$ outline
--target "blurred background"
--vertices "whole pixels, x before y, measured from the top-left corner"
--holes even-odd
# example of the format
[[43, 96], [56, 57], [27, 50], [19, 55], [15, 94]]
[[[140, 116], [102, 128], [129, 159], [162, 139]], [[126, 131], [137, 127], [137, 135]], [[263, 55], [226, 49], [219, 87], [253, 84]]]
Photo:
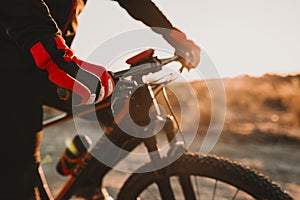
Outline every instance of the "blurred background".
[[[174, 0], [170, 1], [164, 0], [154, 0], [155, 3], [163, 12], [173, 24], [187, 34], [188, 37], [205, 49], [216, 65], [222, 77], [230, 77], [243, 74], [256, 75], [261, 75], [265, 73], [278, 73], [283, 74], [294, 73], [298, 73], [300, 68], [299, 45], [300, 47], [300, 22], [299, 24], [300, 14], [299, 12], [300, 2], [296, 0], [267, 0], [263, 1], [255, 0], [230, 0], [226, 1], [218, 0], [207, 1], [203, 0]], [[146, 28], [143, 24], [133, 19], [119, 6], [117, 2], [106, 0], [89, 0], [87, 6], [81, 14], [79, 21], [78, 33], [73, 48], [79, 56], [83, 58], [88, 57], [92, 51], [102, 43], [116, 35], [129, 31], [137, 29]]]

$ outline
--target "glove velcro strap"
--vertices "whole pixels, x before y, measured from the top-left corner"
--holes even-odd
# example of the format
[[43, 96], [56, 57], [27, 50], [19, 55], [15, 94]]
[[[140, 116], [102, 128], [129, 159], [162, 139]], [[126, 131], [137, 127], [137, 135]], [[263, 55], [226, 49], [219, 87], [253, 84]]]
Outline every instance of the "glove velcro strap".
[[30, 48], [30, 51], [35, 61], [36, 66], [40, 68], [41, 69], [46, 69], [49, 64], [51, 64], [51, 62], [48, 62], [52, 60], [50, 56], [45, 49], [42, 43], [40, 41]]

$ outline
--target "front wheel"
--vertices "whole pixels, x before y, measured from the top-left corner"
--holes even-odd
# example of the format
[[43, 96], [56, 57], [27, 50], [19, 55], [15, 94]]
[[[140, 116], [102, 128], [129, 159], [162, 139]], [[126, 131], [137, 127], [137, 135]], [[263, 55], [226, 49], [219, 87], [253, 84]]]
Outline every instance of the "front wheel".
[[[167, 200], [184, 199], [188, 200], [201, 199], [246, 199], [291, 200], [292, 198], [286, 193], [282, 191], [279, 187], [264, 176], [256, 172], [237, 163], [224, 158], [213, 156], [200, 156], [196, 154], [187, 153], [169, 166], [153, 172], [141, 173], [132, 174], [127, 180], [121, 189], [118, 195], [118, 200], [135, 200], [158, 199]], [[146, 164], [143, 168], [148, 166]]]

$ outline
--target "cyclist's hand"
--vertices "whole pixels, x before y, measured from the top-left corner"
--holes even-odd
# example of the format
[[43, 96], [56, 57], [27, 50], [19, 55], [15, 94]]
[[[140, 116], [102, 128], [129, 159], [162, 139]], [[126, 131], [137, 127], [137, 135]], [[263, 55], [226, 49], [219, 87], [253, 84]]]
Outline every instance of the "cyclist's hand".
[[181, 57], [180, 61], [183, 65], [182, 71], [183, 68], [187, 68], [187, 70], [197, 67], [200, 61], [200, 53], [201, 49], [192, 41], [188, 39], [187, 38], [185, 34], [176, 28], [172, 29], [167, 35], [164, 35], [164, 37], [168, 42], [170, 44], [175, 48], [175, 54], [176, 54]]
[[72, 100], [73, 105], [93, 104], [98, 103], [106, 98], [112, 93], [114, 86], [114, 81], [110, 74], [106, 71], [104, 67], [99, 66], [82, 61], [75, 57], [73, 53], [66, 45], [62, 37], [55, 36], [57, 37], [46, 37], [33, 45], [30, 49], [30, 51], [38, 68], [48, 70], [49, 80], [58, 86], [58, 93], [60, 98], [67, 101]]

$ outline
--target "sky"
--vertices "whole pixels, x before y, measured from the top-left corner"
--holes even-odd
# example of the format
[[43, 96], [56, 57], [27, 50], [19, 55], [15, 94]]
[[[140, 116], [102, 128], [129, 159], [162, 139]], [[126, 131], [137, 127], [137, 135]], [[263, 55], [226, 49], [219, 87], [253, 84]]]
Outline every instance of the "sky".
[[[186, 33], [186, 35], [201, 47], [209, 57], [216, 67], [218, 72], [221, 77], [233, 77], [246, 74], [254, 76], [259, 76], [268, 73], [283, 74], [281, 75], [300, 73], [300, 0], [202, 0], [154, 0], [155, 3], [174, 25]], [[78, 56], [83, 59], [87, 58], [98, 46], [118, 35], [129, 31], [146, 28], [145, 25], [131, 18], [117, 3], [110, 0], [89, 0], [79, 19], [78, 33], [73, 44], [73, 49]]]

